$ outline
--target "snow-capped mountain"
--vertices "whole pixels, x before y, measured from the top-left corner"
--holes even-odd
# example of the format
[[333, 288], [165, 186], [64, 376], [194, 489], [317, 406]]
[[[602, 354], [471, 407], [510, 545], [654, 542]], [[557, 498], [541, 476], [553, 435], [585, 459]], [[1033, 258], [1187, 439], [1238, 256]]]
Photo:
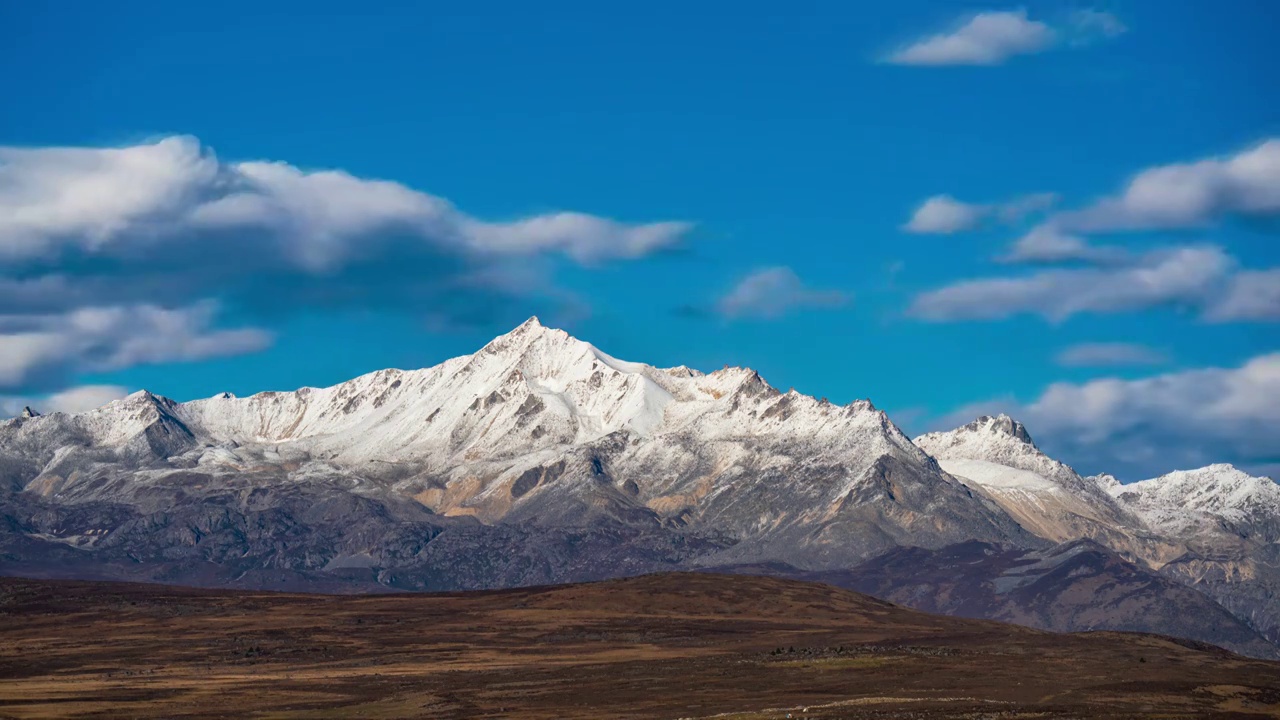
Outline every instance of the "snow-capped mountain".
[[943, 469], [977, 491], [987, 495], [1032, 533], [1056, 543], [1087, 537], [1099, 541], [1129, 557], [1160, 561], [1176, 556], [1180, 550], [1152, 537], [1141, 521], [1121, 505], [1097, 479], [1081, 477], [1070, 467], [1044, 454], [1021, 423], [1003, 414], [995, 417], [985, 416], [952, 431], [930, 433], [915, 439], [916, 444], [937, 459]]
[[947, 475], [882, 413], [865, 400], [839, 406], [794, 392], [778, 392], [750, 369], [728, 368], [707, 374], [684, 368], [661, 369], [615, 359], [587, 343], [540, 324], [535, 317], [476, 352], [424, 370], [375, 372], [329, 388], [217, 397], [180, 404], [142, 391], [87, 413], [17, 419], [0, 428], [0, 449], [21, 468], [6, 472], [11, 486], [64, 503], [112, 501], [158, 510], [198, 489], [219, 488], [252, 475], [264, 486], [304, 482], [356, 487], [359, 492], [413, 499], [438, 516], [473, 516], [485, 524], [518, 523], [564, 528], [606, 520], [647, 527], [687, 528], [729, 539], [721, 558], [781, 558], [813, 567], [848, 564], [904, 543], [935, 547], [971, 538], [1000, 542], [1029, 539], [1003, 512]]
[[[1280, 640], [1276, 561], [1275, 485], [1214, 467], [1122, 487], [1109, 476], [1084, 477], [1040, 451], [1023, 425], [1005, 416], [985, 417], [958, 429], [910, 440], [885, 414], [864, 400], [842, 405], [774, 388], [750, 368], [727, 368], [709, 373], [623, 361], [534, 318], [475, 352], [422, 370], [380, 370], [334, 386], [177, 402], [144, 391], [80, 414], [26, 412], [0, 426], [0, 573], [126, 578], [213, 585], [355, 590], [477, 588], [592, 579], [667, 569], [782, 563], [804, 572], [845, 570], [899, 548], [935, 550], [974, 541], [1020, 553], [1049, 552], [1055, 544], [1090, 539], [1136, 563], [1126, 576], [1165, 609], [1183, 602], [1141, 573], [1156, 573], [1204, 591], [1246, 622]], [[1055, 628], [1053, 612], [1036, 621]], [[1076, 589], [1088, 583], [1036, 585]], [[1053, 607], [1080, 607], [1078, 598]], [[945, 607], [972, 607], [958, 599]]]
[[1111, 493], [1155, 530], [1183, 547], [1185, 553], [1160, 567], [1160, 573], [1201, 590], [1250, 623], [1273, 642], [1280, 642], [1280, 485], [1266, 477], [1253, 477], [1225, 463], [1193, 470], [1179, 471], [1149, 480], [1109, 488]]
[[1253, 537], [1264, 543], [1280, 542], [1280, 485], [1269, 478], [1251, 476], [1229, 464], [1217, 464], [1193, 470], [1177, 471], [1153, 479], [1109, 487], [1110, 492], [1145, 520], [1148, 525], [1164, 533], [1181, 537], [1221, 533], [1247, 538]]
[[1268, 479], [1252, 477], [1228, 465], [1215, 465], [1124, 485], [1108, 474], [1082, 478], [1070, 467], [1042, 453], [1020, 422], [1003, 415], [981, 418], [956, 430], [928, 434], [916, 439], [917, 445], [937, 458], [942, 468], [975, 490], [991, 498], [1030, 532], [1058, 543], [1090, 538], [1147, 569], [1203, 592], [1274, 643], [1280, 640], [1280, 486]]

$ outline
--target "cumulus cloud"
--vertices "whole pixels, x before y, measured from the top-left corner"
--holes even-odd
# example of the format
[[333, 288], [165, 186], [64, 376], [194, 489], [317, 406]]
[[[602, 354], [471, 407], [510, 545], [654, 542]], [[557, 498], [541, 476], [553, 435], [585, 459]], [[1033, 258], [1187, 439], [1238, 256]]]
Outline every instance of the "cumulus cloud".
[[1163, 364], [1168, 361], [1167, 355], [1161, 351], [1141, 344], [1118, 342], [1106, 343], [1081, 343], [1066, 348], [1057, 355], [1056, 360], [1058, 364], [1070, 367], [1089, 367], [1112, 366], [1151, 365]]
[[1046, 210], [1056, 202], [1057, 196], [1051, 193], [1041, 193], [1020, 197], [1004, 203], [990, 204], [965, 203], [945, 194], [929, 197], [914, 211], [912, 216], [902, 229], [919, 234], [949, 234], [977, 229], [989, 221], [996, 221], [1008, 224], [1020, 222], [1026, 215]]
[[832, 290], [817, 290], [807, 287], [791, 269], [786, 267], [772, 267], [755, 271], [742, 279], [732, 290], [718, 301], [717, 310], [727, 318], [744, 318], [748, 317], [770, 319], [780, 317], [793, 310], [808, 307], [832, 307], [842, 305], [848, 301], [848, 296], [843, 292]]
[[1030, 19], [1025, 9], [984, 12], [963, 18], [953, 29], [917, 40], [889, 55], [885, 62], [898, 65], [932, 66], [958, 65], [981, 66], [999, 65], [1014, 56], [1039, 53], [1062, 43], [1078, 46], [1089, 44], [1099, 39], [1116, 37], [1126, 30], [1124, 24], [1111, 13], [1094, 10], [1081, 10], [1070, 14], [1054, 27], [1045, 22]]
[[306, 170], [278, 161], [227, 162], [192, 137], [169, 137], [152, 142], [116, 148], [0, 148], [0, 372], [0, 385], [70, 383], [76, 373], [253, 351], [269, 342], [269, 334], [257, 328], [220, 329], [214, 326], [218, 306], [230, 306], [259, 320], [303, 309], [371, 307], [407, 312], [443, 325], [483, 323], [518, 300], [540, 300], [553, 313], [572, 296], [556, 286], [551, 275], [558, 258], [585, 266], [639, 258], [677, 246], [690, 229], [686, 222], [626, 223], [579, 212], [554, 212], [502, 220], [483, 219], [464, 213], [442, 198], [391, 181], [360, 178], [339, 170]]
[[12, 417], [20, 414], [24, 408], [29, 407], [42, 414], [55, 412], [76, 413], [94, 409], [114, 400], [125, 397], [129, 392], [126, 387], [114, 385], [82, 385], [44, 396], [0, 396], [0, 418]]
[[1085, 208], [1057, 215], [1053, 221], [1070, 231], [1092, 232], [1203, 227], [1227, 215], [1260, 216], [1280, 214], [1280, 139], [1269, 139], [1232, 155], [1150, 168], [1135, 175], [1119, 193], [1102, 199]]
[[916, 209], [904, 229], [910, 232], [925, 234], [948, 234], [976, 228], [987, 214], [987, 209], [983, 206], [961, 202], [946, 194], [929, 197]]
[[1280, 352], [1254, 357], [1238, 367], [1193, 369], [1136, 379], [1103, 378], [1081, 383], [1056, 383], [1046, 388], [1035, 400], [1027, 404], [1009, 400], [976, 403], [948, 416], [940, 425], [947, 428], [970, 420], [976, 414], [1005, 411], [1023, 421], [1042, 447], [1086, 473], [1109, 472], [1130, 481], [1179, 469], [1198, 467], [1217, 462], [1231, 462], [1246, 468], [1260, 468], [1276, 460], [1275, 438], [1280, 436]]
[[1132, 310], [1162, 305], [1182, 305], [1202, 307], [1216, 296], [1235, 267], [1235, 261], [1217, 247], [1184, 247], [1150, 253], [1129, 265], [1108, 268], [1050, 269], [1019, 277], [981, 279], [964, 281], [918, 295], [909, 308], [909, 315], [932, 321], [1005, 318], [1021, 314], [1035, 314], [1057, 322], [1078, 313]]
[[1129, 253], [1121, 247], [1092, 244], [1083, 237], [1063, 232], [1051, 224], [1043, 224], [1034, 228], [1018, 239], [1006, 254], [997, 259], [1007, 263], [1058, 263], [1074, 261], [1103, 264], [1116, 263], [1130, 259]]
[[216, 303], [207, 302], [183, 308], [169, 309], [147, 305], [82, 308], [59, 315], [0, 316], [0, 388], [63, 383], [79, 372], [107, 371], [143, 364], [194, 360], [252, 352], [266, 347], [271, 341], [270, 333], [257, 328], [216, 329], [212, 327], [217, 310]]

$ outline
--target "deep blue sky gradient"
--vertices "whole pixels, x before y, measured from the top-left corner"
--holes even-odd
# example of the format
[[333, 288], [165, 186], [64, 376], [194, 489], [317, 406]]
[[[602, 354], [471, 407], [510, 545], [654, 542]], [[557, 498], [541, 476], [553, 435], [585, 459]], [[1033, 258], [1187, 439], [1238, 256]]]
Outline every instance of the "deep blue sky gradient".
[[[661, 365], [754, 366], [772, 383], [843, 402], [867, 396], [913, 430], [965, 403], [1007, 395], [1029, 400], [1051, 381], [1148, 374], [1150, 368], [1061, 368], [1051, 358], [1077, 341], [1132, 341], [1170, 350], [1176, 367], [1229, 366], [1279, 346], [1274, 324], [1206, 324], [1177, 309], [1073, 317], [1059, 324], [1028, 316], [997, 322], [928, 323], [903, 317], [913, 294], [962, 278], [1011, 273], [991, 260], [1017, 235], [1009, 227], [955, 236], [910, 236], [899, 229], [923, 198], [944, 192], [972, 202], [993, 202], [1032, 192], [1056, 191], [1072, 206], [1117, 189], [1129, 175], [1149, 166], [1232, 152], [1280, 132], [1280, 94], [1276, 90], [1280, 4], [1131, 1], [1105, 3], [1130, 29], [1115, 41], [1015, 58], [1001, 67], [903, 68], [876, 62], [893, 47], [988, 5], [951, 2], [632, 3], [416, 2], [29, 3], [0, 0], [0, 145], [115, 145], [173, 133], [194, 135], [225, 159], [276, 159], [307, 168], [340, 168], [358, 176], [389, 179], [447, 198], [468, 213], [493, 220], [565, 208], [633, 222], [679, 219], [697, 223], [684, 251], [595, 268], [562, 267], [556, 276], [591, 308], [566, 329], [617, 356]], [[440, 332], [414, 312], [347, 308], [272, 319], [277, 343], [261, 353], [201, 362], [133, 368], [81, 379], [150, 389], [177, 398], [325, 385], [386, 366], [421, 367], [470, 351], [544, 307], [531, 304], [486, 327]], [[773, 264], [789, 266], [811, 286], [848, 291], [854, 300], [841, 308], [803, 310], [777, 320], [728, 320], [678, 311], [683, 307], [708, 308], [748, 271]], [[1126, 235], [1131, 245], [1202, 241], [1222, 244], [1250, 267], [1277, 263], [1275, 227], [1231, 223], [1202, 233]], [[1052, 17], [1083, 4], [1029, 2], [1030, 15]]]

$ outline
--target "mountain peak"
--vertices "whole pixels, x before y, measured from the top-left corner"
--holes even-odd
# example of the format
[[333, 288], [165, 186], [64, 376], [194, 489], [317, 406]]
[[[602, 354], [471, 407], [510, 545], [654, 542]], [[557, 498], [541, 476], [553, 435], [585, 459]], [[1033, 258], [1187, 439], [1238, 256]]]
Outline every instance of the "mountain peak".
[[1255, 532], [1264, 527], [1272, 527], [1270, 538], [1274, 538], [1280, 511], [1280, 485], [1266, 477], [1253, 476], [1229, 464], [1215, 464], [1200, 468], [1171, 472], [1159, 477], [1116, 487], [1110, 490], [1116, 497], [1134, 509], [1150, 526], [1178, 534], [1189, 532], [1219, 532], [1224, 521], [1237, 533], [1242, 528], [1253, 527]]
[[27, 419], [40, 416], [40, 413], [34, 410], [29, 406], [24, 406], [21, 412], [20, 417]]
[[1022, 423], [1005, 414], [1001, 413], [995, 416], [981, 416], [960, 429], [976, 432], [1000, 433], [1014, 438], [1035, 447], [1035, 443]]
[[1251, 475], [1229, 463], [1218, 463], [1195, 469], [1174, 471], [1153, 479], [1141, 481], [1124, 487], [1123, 489], [1158, 488], [1167, 493], [1190, 494], [1195, 495], [1210, 492], [1230, 492], [1245, 488], [1267, 488], [1277, 483], [1269, 478]]
[[537, 316], [533, 315], [514, 329], [511, 333], [534, 331], [541, 329], [546, 329]]
[[533, 316], [510, 331], [494, 338], [476, 353], [476, 356], [502, 354], [513, 350], [521, 352], [541, 338], [550, 338], [562, 341], [574, 339], [569, 334], [562, 330], [548, 327], [542, 324], [537, 316]]
[[1095, 483], [1104, 490], [1110, 493], [1116, 491], [1123, 486], [1116, 477], [1108, 473], [1099, 473], [1099, 474], [1084, 478]]

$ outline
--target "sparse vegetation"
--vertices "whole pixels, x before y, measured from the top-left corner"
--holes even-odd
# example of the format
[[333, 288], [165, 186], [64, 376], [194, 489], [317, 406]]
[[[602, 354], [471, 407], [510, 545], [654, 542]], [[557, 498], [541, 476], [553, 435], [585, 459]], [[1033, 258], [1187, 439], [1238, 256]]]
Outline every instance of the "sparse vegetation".
[[838, 718], [1040, 718], [1239, 717], [1280, 713], [1280, 664], [1251, 660], [1209, 648], [1151, 636], [1100, 633], [1061, 635], [1001, 624], [921, 614], [832, 587], [750, 576], [666, 574], [600, 583], [458, 595], [325, 596], [207, 591], [151, 586], [0, 579], [0, 716], [25, 718], [268, 716], [274, 718], [704, 718], [827, 720]]

